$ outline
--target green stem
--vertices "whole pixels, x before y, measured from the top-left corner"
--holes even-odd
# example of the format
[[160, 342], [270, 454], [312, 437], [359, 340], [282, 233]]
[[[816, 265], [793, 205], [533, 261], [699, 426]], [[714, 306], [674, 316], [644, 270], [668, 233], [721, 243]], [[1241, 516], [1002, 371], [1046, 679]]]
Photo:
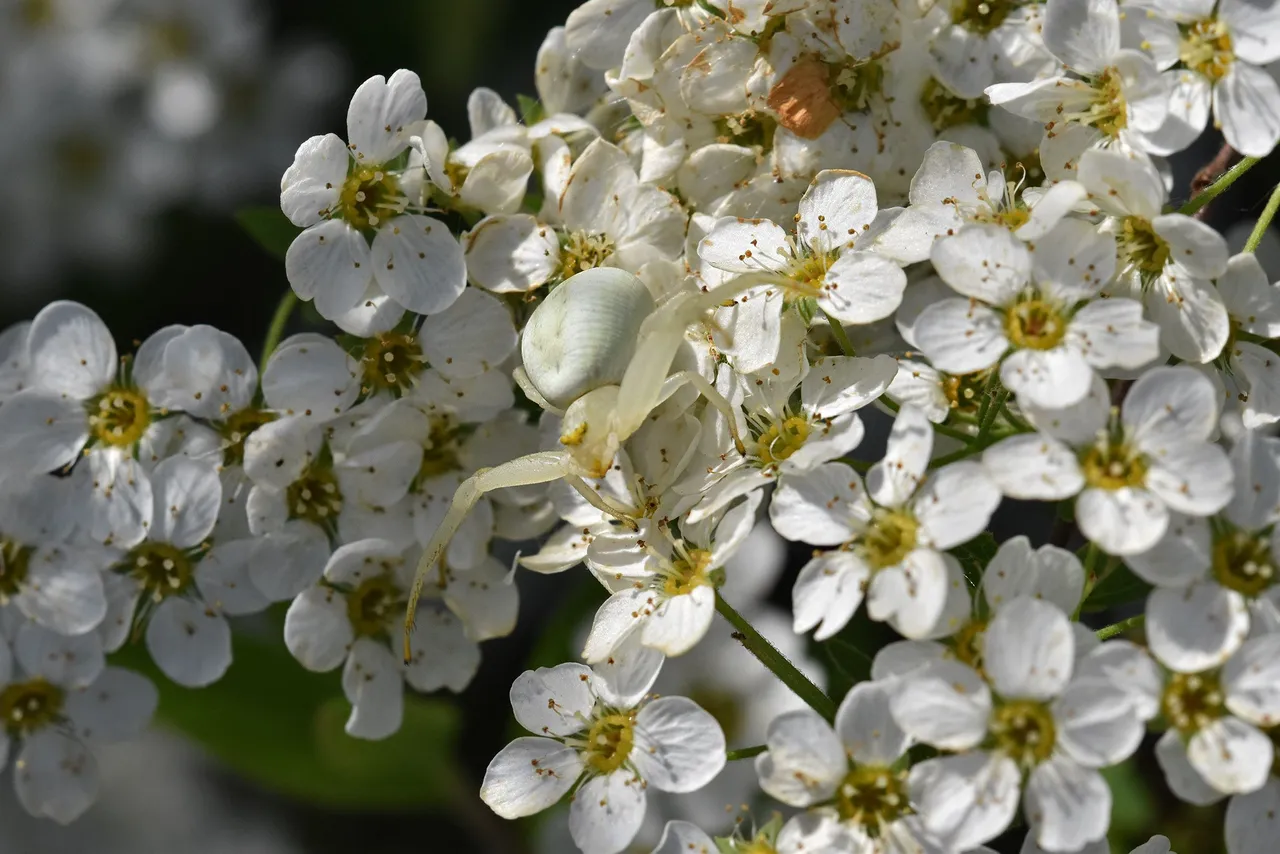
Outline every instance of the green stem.
[[854, 357], [856, 353], [850, 340], [841, 323], [832, 317], [823, 309], [819, 308], [827, 320], [833, 336], [840, 347], [845, 356]]
[[1100, 629], [1095, 633], [1098, 640], [1106, 640], [1143, 625], [1145, 621], [1145, 614], [1138, 614], [1138, 615]]
[[1245, 156], [1242, 160], [1222, 175], [1212, 184], [1199, 194], [1184, 204], [1178, 212], [1185, 215], [1192, 215], [1225, 191], [1258, 162], [1259, 158]]
[[1098, 560], [1102, 553], [1096, 543], [1089, 541], [1083, 563], [1084, 585], [1079, 603], [1072, 618], [1078, 619], [1087, 600], [1097, 586], [1109, 573], [1109, 569], [1104, 569], [1103, 573], [1099, 574], [1095, 570]]
[[727, 751], [726, 754], [726, 761], [733, 761], [751, 758], [763, 753], [767, 750], [767, 745], [758, 745], [751, 747]]
[[989, 433], [995, 422], [1001, 410], [1005, 405], [1010, 393], [1001, 386], [994, 394], [993, 402], [987, 408], [979, 422], [979, 429], [978, 434], [974, 441], [977, 445], [985, 447]]
[[[958, 429], [942, 424], [932, 423], [933, 429], [936, 433], [954, 438], [968, 444], [974, 441], [974, 435]], [[900, 412], [900, 406], [886, 396], [882, 396], [878, 401], [895, 413]]]
[[1280, 206], [1280, 185], [1277, 185], [1269, 199], [1263, 211], [1245, 245], [1244, 252], [1251, 253], [1256, 250]]
[[295, 292], [290, 288], [282, 297], [278, 304], [273, 316], [265, 338], [259, 365], [259, 378], [265, 372], [268, 361], [278, 345], [283, 335], [284, 329], [291, 314], [298, 301]]
[[1017, 416], [1011, 411], [1006, 401], [1001, 407], [1001, 413], [1009, 423], [1012, 426], [1020, 432], [1034, 432], [1034, 428]]
[[834, 702], [766, 639], [744, 618], [717, 593], [716, 609], [736, 630], [735, 637], [769, 670], [777, 676], [791, 690], [828, 721], [834, 721], [836, 709]]

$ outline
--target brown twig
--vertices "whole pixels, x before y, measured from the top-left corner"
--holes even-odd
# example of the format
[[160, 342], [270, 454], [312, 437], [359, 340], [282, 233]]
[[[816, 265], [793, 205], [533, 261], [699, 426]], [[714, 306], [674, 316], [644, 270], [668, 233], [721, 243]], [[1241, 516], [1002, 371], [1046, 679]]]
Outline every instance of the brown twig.
[[[1233, 165], [1240, 159], [1241, 155], [1228, 144], [1224, 143], [1214, 158], [1197, 172], [1190, 185], [1190, 193], [1192, 198], [1200, 194], [1217, 180]], [[1206, 204], [1193, 214], [1196, 219], [1204, 221], [1208, 214], [1212, 204]]]

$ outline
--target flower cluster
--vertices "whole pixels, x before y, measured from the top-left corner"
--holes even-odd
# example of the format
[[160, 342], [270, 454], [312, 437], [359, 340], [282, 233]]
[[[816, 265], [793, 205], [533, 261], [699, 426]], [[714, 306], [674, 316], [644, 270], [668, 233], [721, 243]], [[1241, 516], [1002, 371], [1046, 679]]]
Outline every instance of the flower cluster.
[[292, 151], [300, 131], [331, 105], [344, 83], [344, 65], [332, 47], [313, 40], [281, 47], [269, 44], [270, 20], [253, 0], [11, 0], [0, 6], [0, 123], [7, 129], [0, 150], [12, 168], [7, 176], [8, 203], [0, 214], [0, 243], [6, 287], [45, 288], [71, 265], [125, 271], [153, 247], [157, 220], [164, 211], [179, 206], [224, 214], [278, 176], [277, 162]]
[[[0, 725], [24, 742], [17, 783], [28, 808], [65, 820], [87, 804], [82, 747], [155, 701], [134, 678], [102, 665], [102, 656], [135, 637], [169, 680], [194, 688], [214, 683], [232, 664], [230, 618], [288, 602], [283, 641], [304, 668], [341, 671], [352, 736], [377, 740], [400, 729], [405, 691], [462, 690], [479, 668], [481, 641], [511, 633], [519, 606], [513, 575], [587, 570], [604, 589], [576, 661], [524, 673], [511, 688], [512, 710], [526, 731], [491, 762], [479, 795], [501, 817], [531, 816], [568, 797], [568, 833], [584, 854], [615, 854], [632, 846], [656, 811], [673, 819], [654, 851], [970, 853], [1025, 820], [1025, 853], [1106, 851], [1113, 795], [1103, 771], [1130, 759], [1156, 729], [1155, 754], [1175, 796], [1201, 805], [1225, 798], [1229, 854], [1266, 854], [1280, 809], [1280, 439], [1280, 294], [1251, 253], [1231, 256], [1222, 235], [1173, 205], [1161, 157], [1190, 145], [1212, 116], [1236, 151], [1260, 158], [1280, 140], [1280, 88], [1260, 66], [1280, 58], [1280, 4], [1263, 0], [1206, 2], [786, 0], [588, 0], [545, 39], [537, 63], [538, 98], [516, 110], [490, 89], [471, 94], [469, 141], [457, 142], [429, 118], [421, 81], [407, 69], [365, 80], [352, 97], [345, 132], [306, 139], [281, 180], [281, 207], [293, 230], [283, 265], [293, 293], [341, 331], [272, 338], [259, 367], [236, 339], [208, 326], [166, 326], [124, 357], [90, 308], [58, 301], [2, 336], [0, 592], [15, 681], [0, 690]], [[733, 777], [740, 802], [762, 792], [790, 809], [788, 818], [726, 835], [691, 794]], [[674, 695], [654, 695], [667, 658], [732, 670], [723, 657], [726, 629], [795, 695], [782, 702], [752, 675], [673, 675]], [[1005, 498], [1041, 503], [1058, 520], [1050, 546], [985, 534]], [[810, 550], [791, 588], [791, 623], [762, 634], [779, 536]], [[838, 667], [844, 698], [826, 695], [802, 640], [839, 662], [877, 622], [899, 639], [862, 654], [868, 673]], [[1127, 599], [1143, 614], [1094, 634], [1081, 617]], [[50, 722], [66, 721], [58, 754], [41, 738]], [[1146, 645], [1115, 636], [1145, 620]], [[754, 755], [754, 776], [725, 768]], [[1137, 851], [1169, 852], [1157, 836]]]

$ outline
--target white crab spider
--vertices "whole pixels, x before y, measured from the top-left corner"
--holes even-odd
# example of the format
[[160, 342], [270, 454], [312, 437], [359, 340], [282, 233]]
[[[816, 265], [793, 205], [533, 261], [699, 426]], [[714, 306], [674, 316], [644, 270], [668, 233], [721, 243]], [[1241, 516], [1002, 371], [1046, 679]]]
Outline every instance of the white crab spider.
[[643, 282], [628, 272], [611, 268], [594, 268], [574, 275], [555, 288], [530, 316], [522, 335], [521, 350], [524, 366], [515, 370], [516, 381], [533, 402], [561, 418], [561, 450], [533, 453], [475, 473], [458, 486], [450, 507], [421, 556], [407, 606], [405, 629], [405, 654], [407, 660], [415, 610], [424, 582], [466, 516], [482, 495], [500, 488], [538, 484], [563, 479], [598, 509], [637, 530], [636, 521], [593, 491], [582, 478], [604, 478], [623, 442], [636, 432], [655, 408], [687, 383], [725, 414], [738, 452], [745, 453], [731, 406], [700, 374], [692, 371], [668, 373], [684, 339], [685, 329], [725, 299], [726, 292], [759, 284], [759, 276], [744, 276], [731, 287], [718, 288], [712, 293], [682, 292], [658, 308]]

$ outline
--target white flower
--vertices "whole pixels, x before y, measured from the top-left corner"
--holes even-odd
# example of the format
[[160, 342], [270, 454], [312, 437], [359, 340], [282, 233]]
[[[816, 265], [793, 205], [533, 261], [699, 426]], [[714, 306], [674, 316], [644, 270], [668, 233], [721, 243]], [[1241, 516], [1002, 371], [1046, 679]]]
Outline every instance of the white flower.
[[644, 818], [647, 787], [668, 792], [694, 792], [717, 774], [724, 765], [725, 737], [713, 717], [685, 697], [665, 697], [638, 705], [657, 671], [634, 681], [636, 689], [622, 696], [590, 669], [579, 664], [564, 664], [523, 673], [512, 685], [511, 700], [515, 716], [526, 729], [540, 736], [515, 739], [490, 762], [481, 789], [481, 797], [500, 817], [514, 818], [541, 812], [574, 790], [568, 825], [575, 844], [585, 854], [615, 854], [628, 846]]
[[457, 299], [467, 282], [461, 247], [443, 222], [421, 215], [415, 198], [421, 193], [422, 170], [403, 167], [410, 136], [417, 132], [426, 111], [426, 99], [416, 74], [400, 69], [388, 80], [379, 75], [364, 81], [352, 98], [347, 117], [349, 145], [333, 134], [313, 137], [303, 143], [281, 181], [281, 208], [293, 223], [306, 229], [292, 242], [284, 263], [291, 286], [301, 299], [315, 301], [317, 311], [328, 319], [339, 320], [367, 300], [376, 301], [384, 295], [406, 310], [424, 314], [440, 311]]
[[1080, 154], [1091, 146], [1115, 144], [1130, 145], [1140, 142], [1140, 137], [1125, 131], [1150, 132], [1158, 130], [1168, 113], [1168, 86], [1150, 57], [1138, 51], [1120, 48], [1121, 18], [1117, 0], [1051, 0], [1046, 4], [1041, 35], [1048, 50], [1078, 77], [1050, 76], [1027, 82], [996, 83], [985, 90], [991, 102], [1019, 115], [1046, 123], [1046, 134], [1041, 146], [1042, 161], [1050, 179], [1065, 177]]
[[770, 506], [770, 517], [776, 530], [787, 539], [840, 548], [818, 553], [803, 567], [792, 591], [796, 632], [818, 627], [815, 637], [820, 640], [834, 635], [849, 621], [866, 595], [871, 618], [888, 621], [905, 636], [920, 638], [934, 633], [961, 567], [943, 551], [970, 540], [984, 529], [1000, 499], [998, 491], [976, 463], [961, 461], [928, 473], [933, 431], [922, 411], [904, 406], [895, 422], [884, 458], [868, 472], [866, 490], [856, 472], [839, 462], [826, 463], [806, 473], [788, 476], [780, 485]]
[[1040, 37], [1042, 10], [1035, 4], [973, 4], [958, 0], [933, 4], [926, 13], [924, 21], [930, 28], [930, 55], [934, 62], [936, 75], [953, 91], [964, 98], [981, 98], [986, 88], [998, 80], [1029, 79], [1044, 69], [1053, 70], [1055, 61], [1046, 49]]
[[925, 828], [912, 797], [907, 769], [898, 766], [912, 740], [894, 721], [890, 713], [890, 693], [885, 686], [867, 681], [854, 686], [841, 703], [833, 727], [809, 708], [783, 714], [772, 722], [766, 739], [767, 751], [755, 759], [762, 790], [788, 805], [809, 809], [804, 823], [792, 829], [799, 834], [793, 850], [868, 852], [879, 850], [878, 845], [892, 845], [902, 850], [942, 850], [939, 844]]
[[1230, 331], [1227, 310], [1212, 281], [1227, 271], [1227, 244], [1216, 231], [1199, 221], [1179, 213], [1161, 213], [1165, 196], [1164, 183], [1151, 160], [1143, 155], [1113, 151], [1087, 151], [1080, 159], [1079, 180], [1089, 192], [1089, 198], [1108, 218], [1103, 228], [1114, 235], [1121, 255], [1116, 293], [1141, 298], [1148, 315], [1160, 325], [1160, 342], [1179, 358], [1194, 362], [1209, 362], [1220, 353]]
[[[505, 572], [494, 561], [460, 579], [450, 579], [442, 601], [430, 592], [419, 607], [410, 641], [410, 661], [402, 661], [400, 633], [414, 566], [393, 542], [367, 538], [336, 549], [326, 564], [321, 585], [305, 590], [294, 599], [286, 614], [284, 637], [289, 650], [307, 669], [323, 672], [343, 666], [342, 687], [353, 708], [345, 728], [351, 736], [368, 739], [383, 739], [398, 731], [402, 721], [404, 683], [422, 692], [444, 687], [457, 693], [468, 685], [480, 663], [478, 640], [507, 632], [514, 623], [515, 589], [501, 582]], [[474, 614], [475, 639], [469, 638], [462, 621], [446, 605], [451, 596]], [[493, 610], [489, 590], [502, 598], [501, 616]]]
[[[770, 304], [774, 315], [796, 300], [811, 299], [836, 323], [864, 324], [890, 316], [900, 304], [907, 278], [900, 268], [883, 256], [856, 248], [859, 235], [870, 228], [877, 215], [876, 187], [866, 176], [847, 170], [824, 170], [816, 175], [802, 199], [792, 235], [771, 221], [723, 217], [699, 243], [696, 251], [703, 262], [730, 273], [776, 273], [777, 281], [748, 292], [738, 300], [760, 299]], [[777, 341], [760, 343], [764, 353], [777, 354]]]
[[695, 524], [680, 519], [680, 537], [672, 537], [665, 524], [644, 521], [637, 533], [623, 532], [594, 538], [586, 553], [589, 565], [613, 593], [598, 609], [581, 657], [593, 666], [605, 660], [636, 631], [641, 644], [670, 656], [681, 655], [693, 648], [709, 630], [715, 611], [716, 581], [729, 557], [743, 544], [753, 525], [762, 496], [757, 492], [718, 518], [708, 517]]
[[1239, 401], [1243, 426], [1250, 430], [1280, 421], [1280, 361], [1274, 352], [1263, 346], [1265, 340], [1280, 337], [1280, 289], [1269, 283], [1256, 254], [1249, 253], [1232, 256], [1228, 261], [1226, 271], [1217, 280], [1217, 289], [1229, 316], [1232, 333], [1216, 365], [1228, 390], [1227, 401]]
[[958, 755], [925, 761], [912, 770], [912, 796], [927, 828], [961, 850], [992, 839], [1006, 828], [1014, 816], [1025, 776], [1025, 813], [1039, 845], [1049, 851], [1074, 851], [1105, 836], [1110, 817], [1111, 791], [1097, 769], [1120, 762], [1136, 751], [1144, 732], [1142, 712], [1114, 682], [1086, 671], [1074, 676], [1076, 648], [1072, 626], [1064, 612], [1048, 602], [1020, 597], [1005, 603], [993, 618], [984, 638], [984, 678], [958, 662], [938, 661], [902, 676], [892, 695], [893, 718], [911, 736]]
[[1142, 306], [1134, 300], [1096, 300], [1099, 290], [1111, 279], [1116, 255], [1111, 240], [1083, 221], [1065, 220], [1041, 241], [1033, 254], [1005, 228], [994, 225], [971, 225], [934, 243], [930, 257], [941, 278], [965, 297], [946, 299], [923, 310], [913, 331], [919, 345], [935, 368], [953, 374], [965, 374], [1000, 365], [1000, 378], [1022, 404], [1048, 408], [1072, 407], [1087, 394], [1096, 368], [1140, 368], [1158, 356], [1157, 328], [1142, 318]]
[[1226, 843], [1229, 854], [1266, 854], [1274, 845], [1280, 811], [1280, 777], [1273, 776], [1263, 787], [1252, 793], [1233, 797], [1227, 806], [1225, 826]]
[[1274, 777], [1272, 770], [1274, 747], [1267, 733], [1280, 717], [1280, 634], [1271, 633], [1248, 640], [1220, 669], [1169, 674], [1158, 698], [1170, 728], [1156, 745], [1156, 756], [1175, 795], [1196, 804], [1211, 803], [1224, 795], [1255, 792]]
[[159, 668], [174, 682], [193, 688], [208, 685], [220, 678], [232, 662], [231, 630], [224, 616], [254, 613], [267, 607], [268, 601], [251, 582], [243, 540], [214, 547], [210, 540], [223, 496], [218, 475], [209, 465], [180, 456], [162, 461], [150, 475], [151, 497], [149, 504], [137, 510], [148, 535], [118, 558], [113, 569], [123, 577], [112, 593], [134, 604], [119, 616], [127, 622], [145, 623], [147, 648]]
[[93, 747], [124, 740], [139, 734], [149, 722], [158, 702], [155, 688], [146, 678], [124, 669], [105, 666], [101, 648], [94, 634], [66, 638], [28, 622], [17, 631], [11, 652], [8, 644], [0, 640], [0, 765], [16, 747], [14, 783], [18, 799], [27, 812], [65, 825], [79, 817], [96, 800], [99, 778]]
[[1232, 472], [1224, 450], [1208, 441], [1217, 421], [1216, 393], [1208, 379], [1189, 366], [1151, 368], [1131, 386], [1117, 414], [1112, 409], [1106, 384], [1097, 377], [1088, 396], [1074, 408], [1043, 410], [1024, 405], [1023, 412], [1039, 432], [1006, 438], [984, 451], [983, 466], [1005, 496], [1022, 499], [1059, 500], [1077, 495], [1075, 514], [1083, 534], [1111, 555], [1137, 555], [1153, 547], [1168, 530], [1171, 512], [1207, 517], [1222, 509], [1232, 498]]
[[1171, 5], [1142, 0], [1132, 4], [1142, 10], [1133, 15], [1136, 29], [1162, 69], [1181, 62], [1179, 70], [1164, 72], [1175, 83], [1170, 94], [1170, 121], [1149, 136], [1166, 147], [1151, 153], [1167, 154], [1187, 146], [1203, 131], [1212, 107], [1215, 127], [1221, 129], [1228, 145], [1246, 156], [1266, 157], [1280, 138], [1280, 87], [1264, 67], [1280, 58], [1280, 40], [1273, 35], [1280, 24], [1280, 12], [1274, 3], [1253, 3], [1242, 0], [1192, 0]]

